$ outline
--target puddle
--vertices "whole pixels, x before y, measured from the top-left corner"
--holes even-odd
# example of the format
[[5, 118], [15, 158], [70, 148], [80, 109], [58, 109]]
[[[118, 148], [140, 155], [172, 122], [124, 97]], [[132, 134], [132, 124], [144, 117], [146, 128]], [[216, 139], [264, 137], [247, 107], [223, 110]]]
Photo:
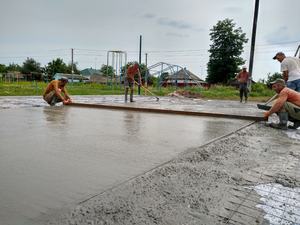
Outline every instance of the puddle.
[[262, 203], [256, 206], [259, 208], [264, 210], [266, 214], [264, 217], [266, 219], [270, 222], [270, 225], [295, 225], [300, 224], [300, 188], [293, 188], [285, 187], [279, 184], [270, 183], [272, 184], [262, 184], [254, 187], [254, 189], [261, 197], [260, 199]]

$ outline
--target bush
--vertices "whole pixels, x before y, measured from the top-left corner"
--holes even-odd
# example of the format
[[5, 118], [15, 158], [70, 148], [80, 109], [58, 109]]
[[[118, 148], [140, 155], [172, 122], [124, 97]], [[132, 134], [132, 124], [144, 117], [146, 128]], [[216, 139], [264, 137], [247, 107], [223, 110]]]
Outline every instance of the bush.
[[252, 84], [251, 89], [252, 87], [252, 90], [250, 94], [250, 95], [255, 97], [260, 96], [270, 96], [274, 95], [274, 92], [269, 88], [268, 87], [266, 84], [259, 82], [258, 83]]

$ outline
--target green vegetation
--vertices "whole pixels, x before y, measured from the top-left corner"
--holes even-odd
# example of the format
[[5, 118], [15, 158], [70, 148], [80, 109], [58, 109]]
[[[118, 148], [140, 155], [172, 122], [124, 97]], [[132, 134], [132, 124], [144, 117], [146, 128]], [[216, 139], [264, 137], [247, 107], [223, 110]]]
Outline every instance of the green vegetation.
[[[28, 82], [23, 81], [21, 82], [0, 82], [0, 96], [41, 96], [43, 92], [46, 87], [47, 83], [43, 82], [34, 82], [36, 81]], [[68, 83], [67, 88], [68, 92], [72, 95], [120, 95], [124, 93], [123, 87], [117, 86], [106, 86], [108, 85], [89, 83], [91, 84], [77, 83]], [[218, 85], [214, 85], [208, 89], [200, 87], [188, 87], [185, 89], [191, 92], [200, 94], [204, 99], [209, 99], [235, 100], [239, 99], [239, 92], [237, 88], [229, 86]], [[249, 101], [265, 101], [269, 98], [274, 95], [274, 92], [270, 89], [263, 83], [257, 83], [252, 85], [252, 90], [249, 97]], [[147, 88], [156, 95], [161, 96], [165, 96], [177, 90], [180, 90], [173, 87], [162, 88], [158, 88], [150, 86]], [[141, 88], [141, 95], [151, 95], [150, 93]], [[137, 93], [137, 90], [134, 92]]]
[[208, 75], [206, 79], [209, 83], [220, 83], [227, 84], [229, 80], [235, 77], [235, 75], [238, 71], [238, 67], [244, 63], [244, 60], [240, 57], [243, 51], [243, 44], [248, 42], [248, 40], [240, 27], [238, 28], [235, 27], [236, 24], [231, 19], [224, 19], [226, 20], [220, 21], [210, 30], [211, 32], [210, 34], [212, 43], [209, 50], [210, 55], [209, 57], [209, 61], [207, 65], [207, 69]]

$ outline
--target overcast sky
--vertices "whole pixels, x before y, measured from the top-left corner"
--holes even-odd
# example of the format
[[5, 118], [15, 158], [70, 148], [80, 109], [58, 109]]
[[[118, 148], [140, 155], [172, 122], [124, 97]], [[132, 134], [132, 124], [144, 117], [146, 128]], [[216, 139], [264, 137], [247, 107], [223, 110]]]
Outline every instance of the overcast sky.
[[[106, 61], [107, 50], [117, 50], [128, 51], [128, 61], [138, 61], [139, 35], [143, 36], [142, 57], [142, 62], [145, 62], [145, 53], [148, 52], [148, 66], [161, 61], [186, 67], [201, 78], [205, 80], [208, 58], [208, 51], [210, 43], [209, 31], [218, 21], [226, 18], [233, 19], [237, 27], [241, 27], [249, 39], [242, 56], [246, 61], [246, 65], [249, 65], [250, 46], [254, 7], [255, 0], [134, 0], [0, 0], [1, 5], [0, 22], [0, 64], [16, 63], [21, 65], [27, 57], [32, 57], [43, 66], [54, 59], [63, 58], [66, 63], [71, 62], [71, 48], [74, 48], [74, 61], [78, 63], [79, 70], [89, 67], [99, 69]], [[283, 51], [288, 55], [293, 56], [300, 42], [300, 25], [300, 0], [261, 0], [260, 2], [253, 73], [254, 80], [266, 78], [268, 73], [280, 72], [280, 64], [271, 59], [277, 51]]]

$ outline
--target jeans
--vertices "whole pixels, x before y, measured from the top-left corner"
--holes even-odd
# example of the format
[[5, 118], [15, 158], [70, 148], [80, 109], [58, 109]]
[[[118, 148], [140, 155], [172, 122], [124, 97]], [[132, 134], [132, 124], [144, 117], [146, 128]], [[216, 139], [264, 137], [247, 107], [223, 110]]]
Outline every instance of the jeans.
[[241, 103], [244, 95], [245, 98], [245, 101], [247, 101], [248, 95], [247, 83], [240, 83], [239, 87], [240, 95], [240, 99]]
[[288, 81], [287, 83], [287, 87], [294, 90], [298, 92], [300, 92], [300, 79], [296, 79], [298, 80]]

